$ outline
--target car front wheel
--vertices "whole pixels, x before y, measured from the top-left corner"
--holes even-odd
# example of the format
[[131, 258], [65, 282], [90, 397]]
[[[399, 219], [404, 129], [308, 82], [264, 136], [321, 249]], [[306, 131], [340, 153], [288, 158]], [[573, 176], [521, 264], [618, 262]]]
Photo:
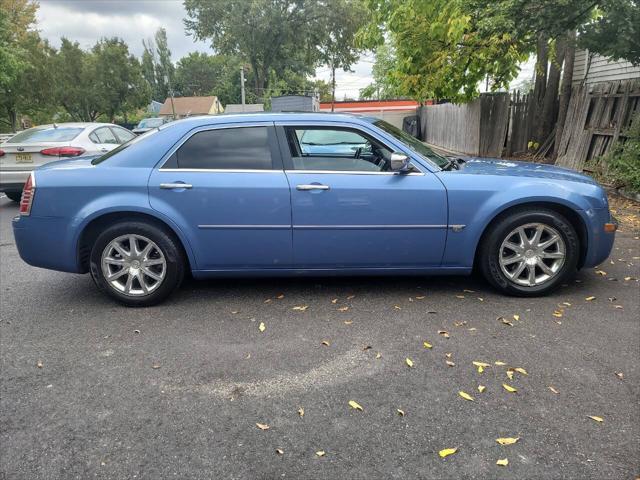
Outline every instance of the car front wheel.
[[518, 210], [507, 215], [492, 226], [485, 237], [480, 249], [480, 264], [483, 275], [493, 286], [506, 293], [519, 296], [536, 296], [548, 294], [576, 272], [579, 256], [579, 239], [571, 223], [558, 213], [550, 210]]
[[157, 304], [170, 295], [180, 284], [184, 276], [184, 259], [177, 240], [170, 234], [162, 229], [150, 224], [139, 222], [124, 222], [108, 227], [96, 240], [91, 251], [90, 266], [91, 274], [97, 286], [119, 302], [128, 306], [141, 307]]

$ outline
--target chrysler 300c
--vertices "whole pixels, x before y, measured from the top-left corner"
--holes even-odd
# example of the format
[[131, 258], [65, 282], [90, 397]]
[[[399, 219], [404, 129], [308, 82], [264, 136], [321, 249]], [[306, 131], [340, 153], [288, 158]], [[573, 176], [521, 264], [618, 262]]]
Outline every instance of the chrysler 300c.
[[125, 305], [142, 306], [158, 303], [177, 288], [188, 271], [196, 278], [237, 275], [470, 274], [475, 268], [495, 287], [508, 294], [527, 296], [547, 294], [581, 268], [595, 266], [607, 258], [612, 248], [616, 226], [610, 214], [606, 194], [600, 186], [586, 175], [546, 165], [499, 160], [443, 158], [415, 139], [381, 119], [335, 114], [261, 114], [190, 118], [161, 126], [99, 157], [58, 161], [35, 169], [25, 186], [18, 217], [12, 222], [19, 255], [30, 265], [74, 273], [90, 273], [98, 287]]

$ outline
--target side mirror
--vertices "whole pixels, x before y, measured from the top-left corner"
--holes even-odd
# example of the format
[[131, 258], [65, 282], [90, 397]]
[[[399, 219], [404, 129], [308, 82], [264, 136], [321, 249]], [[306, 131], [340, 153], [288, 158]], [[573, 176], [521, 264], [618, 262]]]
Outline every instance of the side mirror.
[[390, 166], [391, 170], [396, 172], [405, 173], [410, 170], [410, 163], [409, 158], [407, 155], [400, 153], [392, 153], [390, 157]]

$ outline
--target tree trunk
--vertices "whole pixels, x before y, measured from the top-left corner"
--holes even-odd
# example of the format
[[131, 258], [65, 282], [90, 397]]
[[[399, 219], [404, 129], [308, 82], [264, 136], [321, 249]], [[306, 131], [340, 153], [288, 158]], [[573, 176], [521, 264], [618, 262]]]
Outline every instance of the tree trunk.
[[335, 73], [336, 67], [335, 69], [335, 64], [332, 64], [332, 93], [331, 108], [331, 112], [334, 112], [335, 102], [335, 90], [336, 86]]
[[568, 109], [571, 97], [572, 89], [572, 81], [575, 57], [576, 39], [576, 31], [572, 30], [567, 33], [567, 37], [564, 62], [564, 68], [560, 94], [560, 98], [558, 112], [558, 119], [556, 125], [556, 135], [554, 145], [554, 149], [552, 157], [555, 162], [562, 138]]
[[548, 38], [542, 33], [540, 33], [537, 40], [536, 53], [537, 58], [535, 68], [536, 79], [533, 93], [534, 99], [534, 121], [533, 140], [541, 144], [544, 139], [542, 138], [542, 113], [547, 81], [548, 59]]
[[554, 125], [556, 117], [560, 79], [565, 52], [566, 44], [566, 35], [556, 38], [555, 57], [550, 65], [543, 103], [543, 107], [541, 116], [540, 143], [547, 141]]

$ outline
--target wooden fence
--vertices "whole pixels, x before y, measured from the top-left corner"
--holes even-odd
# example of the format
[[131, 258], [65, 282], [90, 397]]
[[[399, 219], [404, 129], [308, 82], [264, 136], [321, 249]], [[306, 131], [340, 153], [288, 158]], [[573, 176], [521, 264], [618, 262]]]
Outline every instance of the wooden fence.
[[521, 155], [525, 154], [528, 150], [528, 144], [532, 137], [535, 111], [535, 105], [532, 95], [522, 94], [518, 91], [511, 94], [509, 109], [509, 113], [507, 135], [505, 143], [505, 156], [509, 157]]
[[581, 171], [587, 161], [606, 154], [631, 123], [633, 115], [640, 110], [640, 81], [635, 79], [630, 81], [618, 81], [574, 87], [568, 111], [564, 130], [558, 151], [557, 165]]
[[497, 157], [502, 155], [507, 126], [509, 103], [509, 96], [505, 92], [496, 94], [483, 94], [477, 99], [467, 104], [460, 105], [450, 104], [427, 105], [419, 108], [418, 112], [421, 122], [422, 140], [430, 144], [452, 151], [471, 155]]

